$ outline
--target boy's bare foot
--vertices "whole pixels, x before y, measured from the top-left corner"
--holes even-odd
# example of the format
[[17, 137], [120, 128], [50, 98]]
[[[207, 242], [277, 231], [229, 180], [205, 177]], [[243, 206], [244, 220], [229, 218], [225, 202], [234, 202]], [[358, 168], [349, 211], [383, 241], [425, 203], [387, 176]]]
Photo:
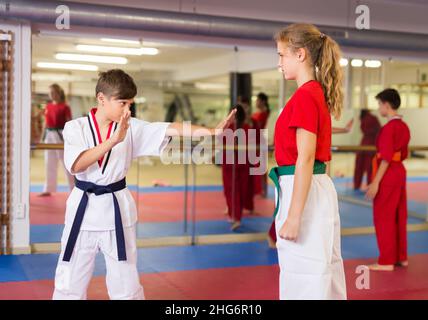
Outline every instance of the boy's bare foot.
[[40, 197], [44, 197], [51, 196], [51, 193], [49, 192], [44, 192], [37, 195]]
[[396, 264], [397, 266], [404, 267], [408, 267], [408, 260], [404, 260], [406, 261], [401, 261]]
[[229, 210], [228, 210], [227, 206], [223, 212], [224, 215], [228, 215]]
[[231, 229], [233, 231], [234, 231], [240, 227], [241, 226], [241, 222], [240, 221], [236, 221], [232, 224]]
[[276, 249], [276, 243], [268, 234], [267, 238], [268, 246], [273, 249]]
[[368, 266], [369, 269], [375, 271], [394, 271], [394, 265], [380, 265], [376, 263]]

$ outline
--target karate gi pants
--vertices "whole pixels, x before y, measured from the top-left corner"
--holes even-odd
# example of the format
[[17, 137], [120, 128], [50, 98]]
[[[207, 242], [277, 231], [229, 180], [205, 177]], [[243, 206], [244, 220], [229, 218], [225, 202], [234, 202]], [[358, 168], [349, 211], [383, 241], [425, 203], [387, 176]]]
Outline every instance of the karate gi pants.
[[87, 297], [87, 289], [93, 273], [95, 265], [95, 257], [100, 250], [103, 253], [107, 269], [106, 280], [109, 298], [113, 300], [144, 300], [144, 292], [139, 280], [137, 265], [136, 226], [128, 227], [124, 227], [124, 232], [126, 247], [127, 261], [118, 261], [115, 230], [103, 231], [87, 231], [81, 230], [77, 239], [74, 251], [69, 262], [62, 260], [70, 231], [72, 226], [66, 225], [61, 240], [61, 252], [58, 263], [55, 276], [55, 288], [53, 296], [53, 300], [85, 300]]
[[346, 286], [343, 262], [341, 255], [340, 221], [338, 207], [337, 193], [329, 176], [325, 174], [317, 174], [312, 176], [312, 180], [306, 203], [302, 213], [299, 234], [296, 242], [285, 240], [279, 237], [279, 230], [286, 221], [291, 202], [294, 179], [294, 175], [280, 176], [279, 181], [281, 189], [279, 209], [275, 220], [277, 237], [277, 246], [280, 270], [280, 300], [313, 300], [346, 299]]
[[[392, 265], [407, 260], [407, 209], [406, 180], [397, 178], [396, 185], [388, 185], [381, 182], [378, 192], [373, 202], [374, 220], [377, 241], [380, 255], [378, 261], [379, 265]], [[404, 171], [404, 166], [402, 170], [399, 166], [394, 164], [393, 166], [398, 168], [394, 172], [391, 170], [385, 174], [391, 174], [397, 176], [403, 176], [403, 174], [398, 174], [396, 171]]]
[[[57, 192], [57, 182], [58, 166], [58, 162], [60, 162], [66, 176], [70, 192], [74, 186], [74, 177], [66, 170], [64, 162], [64, 150], [45, 150], [45, 171], [46, 177], [43, 192]], [[63, 142], [57, 131], [51, 130], [46, 130], [44, 141], [44, 143], [56, 144], [58, 143], [62, 144]]]

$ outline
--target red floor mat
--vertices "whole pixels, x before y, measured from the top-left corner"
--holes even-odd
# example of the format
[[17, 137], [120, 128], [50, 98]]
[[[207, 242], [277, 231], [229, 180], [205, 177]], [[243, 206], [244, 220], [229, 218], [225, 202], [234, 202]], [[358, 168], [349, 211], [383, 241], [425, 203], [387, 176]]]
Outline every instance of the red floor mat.
[[[161, 192], [159, 193], [152, 193], [140, 194], [138, 201], [139, 221], [144, 222], [171, 222], [183, 220], [184, 192]], [[65, 205], [68, 193], [55, 193], [49, 197], [39, 197], [34, 193], [30, 193], [30, 224], [64, 224]], [[223, 213], [226, 207], [226, 203], [222, 191], [214, 192], [197, 192], [196, 199], [197, 220], [207, 220], [226, 219]], [[273, 201], [269, 199], [255, 198], [255, 212], [261, 216], [271, 216], [274, 209]], [[191, 198], [189, 194], [188, 203], [188, 214], [190, 218]], [[136, 192], [133, 192], [134, 200], [137, 196]]]
[[[141, 280], [145, 290], [146, 298], [151, 300], [164, 299], [196, 300], [201, 299], [262, 299], [278, 299], [278, 265], [270, 266], [243, 267], [169, 272], [142, 275]], [[356, 287], [355, 282], [359, 275], [356, 271], [356, 266], [370, 263], [374, 260], [353, 260], [345, 261], [348, 295], [348, 299], [428, 299], [428, 254], [411, 256], [409, 260], [410, 266], [406, 268], [400, 268], [393, 272], [370, 272], [370, 290], [360, 290]], [[0, 283], [0, 299], [50, 299], [53, 291], [53, 280], [38, 280], [40, 281], [17, 282], [10, 282]], [[104, 276], [100, 276], [93, 279], [88, 290], [88, 299], [108, 299]]]

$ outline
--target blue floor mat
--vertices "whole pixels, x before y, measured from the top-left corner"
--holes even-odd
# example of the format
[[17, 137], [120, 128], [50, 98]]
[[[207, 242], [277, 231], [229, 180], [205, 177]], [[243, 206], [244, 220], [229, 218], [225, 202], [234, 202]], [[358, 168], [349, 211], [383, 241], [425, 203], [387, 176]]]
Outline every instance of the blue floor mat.
[[[276, 250], [268, 248], [266, 242], [252, 242], [248, 243], [224, 244], [193, 246], [146, 248], [138, 249], [138, 270], [143, 273], [166, 272], [201, 269], [250, 266], [272, 265], [277, 263], [277, 254]], [[31, 255], [0, 256], [0, 282], [37, 280], [44, 279], [53, 279], [58, 258], [58, 254], [35, 254]], [[363, 235], [342, 237], [342, 255], [344, 259], [355, 259], [376, 258], [378, 254], [375, 235]], [[428, 230], [419, 232], [409, 232], [408, 237], [408, 248], [409, 255], [422, 254], [428, 254]], [[103, 257], [100, 253], [96, 258], [94, 275], [105, 275], [105, 265]]]

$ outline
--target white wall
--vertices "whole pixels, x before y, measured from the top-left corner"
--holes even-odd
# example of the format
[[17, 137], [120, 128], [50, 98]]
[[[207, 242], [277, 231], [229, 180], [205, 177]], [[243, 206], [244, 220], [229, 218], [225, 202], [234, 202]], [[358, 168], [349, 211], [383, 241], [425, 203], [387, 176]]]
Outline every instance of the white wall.
[[[12, 137], [13, 141], [12, 164], [12, 191], [11, 234], [12, 249], [13, 253], [29, 253], [29, 194], [30, 142], [31, 88], [31, 29], [29, 25], [17, 23], [5, 22], [0, 21], [0, 29], [13, 32], [14, 41], [13, 60], [13, 126]], [[21, 206], [22, 211], [18, 210]]]

